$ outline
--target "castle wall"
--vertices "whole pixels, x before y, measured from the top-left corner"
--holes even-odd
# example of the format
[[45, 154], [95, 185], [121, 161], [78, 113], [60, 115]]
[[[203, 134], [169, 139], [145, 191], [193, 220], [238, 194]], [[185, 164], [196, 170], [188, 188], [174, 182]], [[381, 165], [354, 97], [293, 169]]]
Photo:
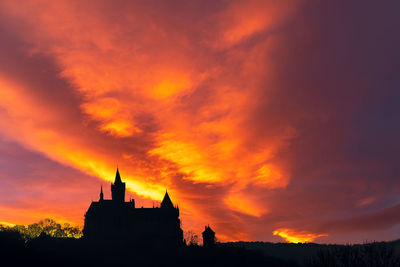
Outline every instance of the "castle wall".
[[[183, 242], [183, 232], [181, 228], [177, 210], [175, 209], [147, 208], [140, 208], [128, 207], [114, 203], [108, 203], [106, 204], [97, 202], [92, 204], [85, 216], [84, 236], [89, 239], [104, 240], [122, 240], [137, 243], [158, 243], [179, 244]], [[126, 201], [124, 204], [130, 203]]]

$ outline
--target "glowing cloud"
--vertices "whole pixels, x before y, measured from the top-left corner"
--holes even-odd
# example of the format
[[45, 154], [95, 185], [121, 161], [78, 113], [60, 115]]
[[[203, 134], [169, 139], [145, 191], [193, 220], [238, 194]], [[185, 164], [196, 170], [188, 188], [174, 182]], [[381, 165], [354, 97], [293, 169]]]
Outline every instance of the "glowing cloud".
[[225, 200], [225, 202], [229, 208], [235, 211], [248, 215], [256, 217], [259, 217], [264, 214], [268, 211], [266, 207], [261, 205], [255, 201], [252, 201], [250, 197], [245, 195], [242, 193], [231, 193]]
[[291, 243], [306, 243], [314, 241], [317, 237], [328, 236], [325, 234], [317, 234], [306, 231], [298, 231], [293, 229], [281, 228], [280, 228], [274, 231], [273, 230], [273, 235], [277, 235], [283, 238], [286, 242]]

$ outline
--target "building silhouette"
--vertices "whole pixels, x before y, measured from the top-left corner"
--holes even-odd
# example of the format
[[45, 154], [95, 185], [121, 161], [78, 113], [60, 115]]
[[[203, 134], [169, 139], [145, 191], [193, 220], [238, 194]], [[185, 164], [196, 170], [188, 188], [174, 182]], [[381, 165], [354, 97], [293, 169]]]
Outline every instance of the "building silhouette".
[[134, 199], [125, 203], [125, 193], [126, 185], [121, 179], [118, 168], [117, 168], [115, 180], [111, 187], [112, 199], [104, 199], [103, 188], [101, 188], [99, 201], [93, 201], [85, 214], [85, 221], [83, 231], [83, 235], [85, 239], [99, 242], [111, 242], [128, 243], [134, 245], [171, 246], [181, 246], [183, 243], [183, 232], [180, 226], [179, 211], [178, 206], [174, 207], [167, 191], [161, 203], [160, 207], [146, 208], [136, 208]]
[[202, 232], [203, 242], [203, 246], [206, 248], [210, 248], [215, 246], [215, 233], [209, 226], [205, 226], [205, 230]]

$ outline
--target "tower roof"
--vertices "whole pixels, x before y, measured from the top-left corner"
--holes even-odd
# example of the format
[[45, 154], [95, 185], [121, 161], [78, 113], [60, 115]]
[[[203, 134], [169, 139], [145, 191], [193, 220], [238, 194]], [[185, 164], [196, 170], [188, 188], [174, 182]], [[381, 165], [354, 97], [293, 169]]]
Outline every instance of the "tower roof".
[[206, 226], [205, 227], [205, 231], [204, 229], [203, 234], [215, 234], [215, 232], [210, 228], [212, 227]]
[[115, 179], [114, 184], [121, 184], [122, 182], [119, 172], [118, 167], [117, 167]]
[[173, 204], [169, 196], [167, 190], [165, 194], [165, 195], [161, 203], [160, 207], [163, 208], [173, 208]]

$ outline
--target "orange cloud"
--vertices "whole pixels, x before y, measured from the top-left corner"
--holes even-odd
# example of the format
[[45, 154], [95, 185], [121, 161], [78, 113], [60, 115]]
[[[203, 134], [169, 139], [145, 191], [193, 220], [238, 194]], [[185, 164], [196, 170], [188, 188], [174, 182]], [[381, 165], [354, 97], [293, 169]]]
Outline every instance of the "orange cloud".
[[254, 178], [256, 179], [256, 183], [259, 184], [264, 185], [270, 188], [278, 188], [287, 186], [289, 182], [287, 178], [287, 176], [285, 176], [279, 171], [277, 167], [269, 164], [264, 164], [257, 170], [257, 174], [259, 174]]
[[288, 18], [295, 10], [296, 2], [294, 1], [288, 1], [284, 2], [272, 0], [272, 1], [253, 0], [249, 1], [243, 2], [238, 1], [234, 3], [221, 13], [221, 23], [223, 30], [223, 41], [230, 45], [233, 45], [252, 35], [271, 30], [279, 25], [283, 20]]
[[245, 194], [241, 193], [231, 193], [225, 200], [225, 202], [229, 208], [235, 211], [237, 211], [244, 214], [256, 217], [259, 217], [264, 214], [268, 211], [266, 207], [257, 202], [252, 200], [250, 196], [246, 196]]
[[171, 78], [167, 76], [168, 77], [163, 77], [159, 83], [154, 87], [152, 91], [152, 95], [156, 98], [164, 99], [171, 96], [188, 89], [191, 87], [190, 81], [185, 77], [183, 77]]

